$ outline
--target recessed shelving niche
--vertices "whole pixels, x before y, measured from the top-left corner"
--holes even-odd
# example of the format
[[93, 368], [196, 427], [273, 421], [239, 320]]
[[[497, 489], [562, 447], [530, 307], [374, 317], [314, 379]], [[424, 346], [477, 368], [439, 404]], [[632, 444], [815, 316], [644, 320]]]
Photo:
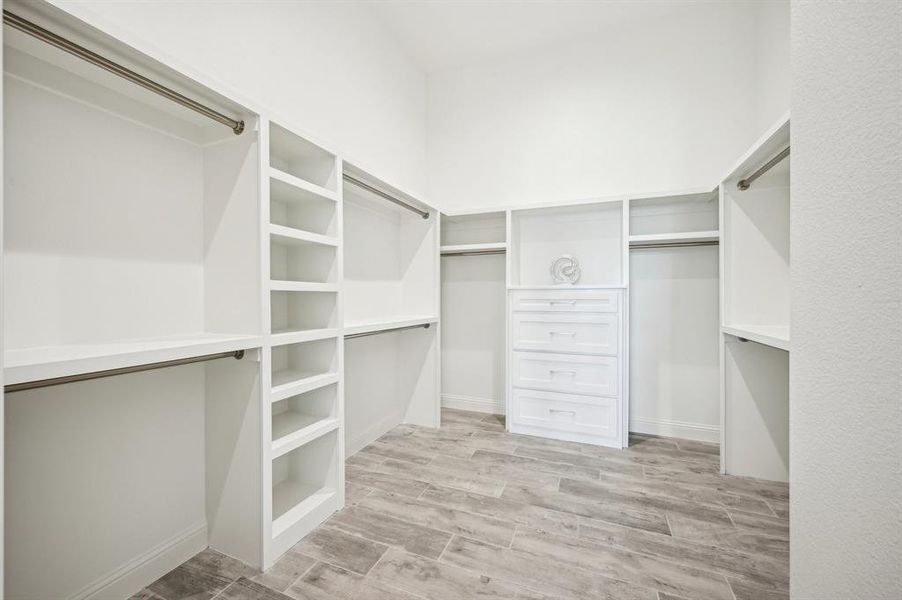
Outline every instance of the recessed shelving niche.
[[619, 286], [623, 280], [623, 201], [606, 202], [559, 207], [516, 210], [512, 212], [510, 249], [511, 255], [511, 271], [509, 275], [511, 287], [553, 285], [550, 270], [553, 261], [563, 255], [572, 255], [578, 260], [582, 273], [578, 283], [584, 286]]

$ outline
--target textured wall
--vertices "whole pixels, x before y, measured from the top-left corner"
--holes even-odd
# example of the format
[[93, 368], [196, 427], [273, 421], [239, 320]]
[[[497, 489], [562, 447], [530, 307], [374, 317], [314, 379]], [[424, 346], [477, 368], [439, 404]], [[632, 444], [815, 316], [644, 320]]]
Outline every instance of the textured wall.
[[852, 599], [898, 599], [902, 593], [902, 355], [902, 204], [899, 193], [902, 175], [902, 2], [793, 2], [792, 15], [792, 137], [793, 155], [791, 227], [792, 283], [792, 332], [790, 422], [791, 541], [791, 589], [793, 600]]

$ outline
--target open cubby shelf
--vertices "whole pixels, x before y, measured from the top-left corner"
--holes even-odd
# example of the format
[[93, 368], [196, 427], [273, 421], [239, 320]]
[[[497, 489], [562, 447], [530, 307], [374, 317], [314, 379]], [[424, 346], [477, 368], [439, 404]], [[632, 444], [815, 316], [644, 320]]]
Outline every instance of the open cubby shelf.
[[492, 243], [477, 243], [467, 244], [445, 245], [441, 246], [440, 249], [441, 253], [451, 253], [474, 252], [493, 250], [506, 250], [508, 245], [504, 242], [494, 242]]
[[337, 195], [332, 194], [326, 195], [293, 185], [276, 176], [270, 176], [270, 220], [272, 224], [295, 228], [323, 235], [332, 236], [337, 232]]
[[332, 429], [305, 443], [272, 459], [272, 538], [278, 537], [290, 527], [308, 515], [323, 503], [333, 498], [339, 486], [339, 458], [337, 429]]
[[338, 188], [338, 162], [335, 155], [275, 123], [270, 122], [270, 145], [269, 160], [272, 176], [297, 187], [335, 199], [335, 193]]
[[310, 232], [300, 229], [279, 225], [271, 224], [269, 229], [272, 238], [279, 243], [291, 246], [302, 246], [314, 244], [336, 247], [338, 246], [338, 238]]
[[706, 230], [702, 231], [693, 231], [668, 233], [633, 235], [629, 235], [629, 241], [630, 245], [638, 246], [652, 244], [678, 242], [706, 242], [719, 240], [720, 235], [718, 230]]
[[506, 241], [506, 212], [498, 212], [458, 215], [442, 215], [441, 238], [442, 247], [471, 246], [478, 246], [499, 244], [504, 245]]

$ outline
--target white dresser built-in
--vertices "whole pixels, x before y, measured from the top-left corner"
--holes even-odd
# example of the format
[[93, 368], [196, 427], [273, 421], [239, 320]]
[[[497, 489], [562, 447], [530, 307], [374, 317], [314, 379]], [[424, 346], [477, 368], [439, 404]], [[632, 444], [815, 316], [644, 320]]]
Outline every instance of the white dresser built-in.
[[[628, 444], [625, 384], [627, 369], [624, 269], [625, 232], [623, 201], [510, 211], [511, 250], [508, 259], [508, 383], [506, 409], [508, 428], [510, 432], [619, 448]], [[552, 265], [560, 257], [572, 257], [579, 263], [580, 277], [573, 284], [553, 282]]]

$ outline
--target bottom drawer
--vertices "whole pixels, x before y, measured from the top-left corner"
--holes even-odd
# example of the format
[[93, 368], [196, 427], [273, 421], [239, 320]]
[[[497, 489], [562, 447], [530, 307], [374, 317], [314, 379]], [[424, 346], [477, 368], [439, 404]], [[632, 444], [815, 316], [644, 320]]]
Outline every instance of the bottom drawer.
[[619, 418], [618, 410], [619, 400], [615, 398], [582, 396], [543, 391], [512, 389], [512, 421], [516, 424], [609, 438], [617, 438]]

